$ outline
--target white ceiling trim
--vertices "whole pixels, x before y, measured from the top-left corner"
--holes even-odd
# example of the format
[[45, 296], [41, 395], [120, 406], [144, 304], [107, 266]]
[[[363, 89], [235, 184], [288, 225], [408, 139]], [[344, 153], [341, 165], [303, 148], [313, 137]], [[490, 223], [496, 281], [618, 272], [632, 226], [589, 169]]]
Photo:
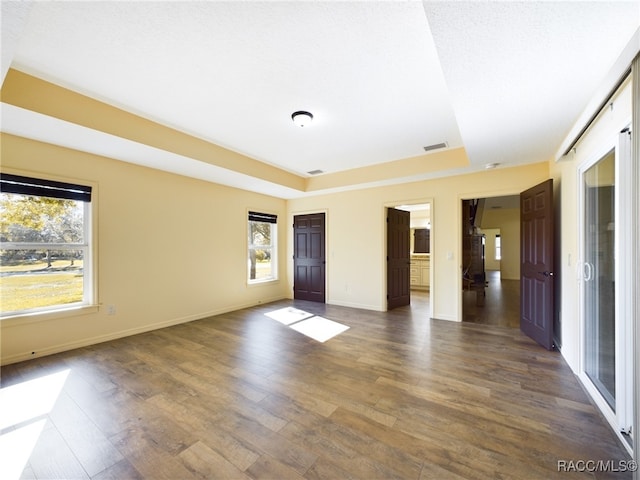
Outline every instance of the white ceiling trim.
[[6, 133], [118, 160], [133, 164], [156, 169], [180, 175], [282, 198], [294, 198], [300, 195], [299, 191], [226, 169], [204, 162], [95, 130], [7, 104], [2, 102], [0, 112], [2, 123], [0, 129]]
[[[142, 166], [201, 180], [285, 199], [290, 199], [349, 191], [357, 189], [370, 188], [445, 177], [453, 174], [453, 170], [435, 172], [362, 183], [307, 192], [291, 188], [194, 159], [69, 122], [4, 103], [0, 103], [0, 131], [5, 133]], [[483, 169], [476, 167], [456, 169], [454, 173], [469, 173]]]

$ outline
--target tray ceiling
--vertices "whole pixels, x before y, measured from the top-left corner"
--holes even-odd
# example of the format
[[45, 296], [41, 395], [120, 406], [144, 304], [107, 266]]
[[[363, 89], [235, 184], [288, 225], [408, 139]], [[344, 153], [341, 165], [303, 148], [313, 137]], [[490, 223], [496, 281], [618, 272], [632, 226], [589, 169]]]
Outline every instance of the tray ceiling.
[[[235, 2], [2, 2], [2, 73], [10, 79], [15, 70], [149, 121], [178, 132], [191, 142], [203, 141], [300, 179], [300, 183], [274, 180], [271, 175], [252, 174], [190, 154], [189, 148], [171, 150], [151, 139], [126, 138], [96, 125], [29, 107], [3, 94], [2, 131], [286, 198], [314, 193], [478, 171], [488, 163], [500, 163], [501, 167], [550, 160], [640, 24], [640, 5], [634, 2]], [[291, 122], [292, 111], [308, 110], [315, 116], [311, 125], [301, 129]], [[447, 145], [427, 152], [424, 147], [443, 143]]]

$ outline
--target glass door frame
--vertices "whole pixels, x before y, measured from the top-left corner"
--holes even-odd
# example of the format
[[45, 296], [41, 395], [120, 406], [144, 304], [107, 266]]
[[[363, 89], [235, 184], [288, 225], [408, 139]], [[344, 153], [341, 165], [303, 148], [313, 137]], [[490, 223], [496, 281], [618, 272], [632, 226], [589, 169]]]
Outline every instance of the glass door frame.
[[[632, 284], [633, 266], [631, 260], [633, 252], [633, 237], [631, 163], [631, 143], [630, 132], [626, 129], [618, 135], [601, 144], [600, 148], [586, 161], [578, 167], [578, 177], [579, 255], [578, 272], [580, 299], [580, 378], [587, 391], [614, 430], [620, 434], [628, 434], [633, 421], [633, 326], [632, 322], [633, 300]], [[585, 284], [592, 268], [586, 265], [586, 208], [585, 176], [588, 170], [613, 151], [615, 160], [615, 216], [614, 220], [615, 228], [614, 250], [615, 286], [615, 408], [611, 408], [606, 400], [586, 373], [588, 348], [588, 340], [586, 334], [586, 305], [588, 292]], [[620, 435], [626, 447], [631, 451], [627, 435]]]

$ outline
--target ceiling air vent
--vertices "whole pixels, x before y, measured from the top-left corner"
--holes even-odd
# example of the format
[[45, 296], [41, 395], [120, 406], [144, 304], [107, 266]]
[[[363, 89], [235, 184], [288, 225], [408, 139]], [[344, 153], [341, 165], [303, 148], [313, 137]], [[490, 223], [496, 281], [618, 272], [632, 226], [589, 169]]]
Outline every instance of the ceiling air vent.
[[447, 142], [442, 142], [444, 143], [440, 143], [427, 146], [424, 146], [424, 151], [428, 152], [431, 151], [444, 148], [447, 148], [448, 146]]
[[307, 173], [310, 175], [317, 175], [323, 173], [323, 171], [319, 169], [315, 169], [317, 170], [308, 171]]

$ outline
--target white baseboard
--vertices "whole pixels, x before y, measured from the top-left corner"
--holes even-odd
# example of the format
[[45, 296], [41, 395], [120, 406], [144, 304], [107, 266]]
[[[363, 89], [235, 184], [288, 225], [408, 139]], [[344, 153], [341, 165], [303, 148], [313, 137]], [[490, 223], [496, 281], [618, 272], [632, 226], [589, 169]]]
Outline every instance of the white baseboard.
[[432, 318], [435, 319], [439, 320], [443, 320], [455, 322], [461, 322], [452, 315], [435, 313]]
[[378, 306], [348, 302], [336, 301], [331, 301], [326, 304], [352, 308], [368, 310], [377, 311], [384, 311]]
[[[54, 345], [38, 350], [37, 352], [27, 351], [0, 358], [0, 365], [5, 365], [42, 357], [89, 346], [143, 333], [193, 321], [199, 320], [250, 307], [255, 306], [255, 302], [251, 303], [236, 305], [201, 313], [194, 314], [157, 323], [142, 326], [87, 338], [81, 339], [71, 342]], [[271, 299], [267, 299], [260, 304], [264, 304], [284, 299], [286, 297], [279, 297]]]

